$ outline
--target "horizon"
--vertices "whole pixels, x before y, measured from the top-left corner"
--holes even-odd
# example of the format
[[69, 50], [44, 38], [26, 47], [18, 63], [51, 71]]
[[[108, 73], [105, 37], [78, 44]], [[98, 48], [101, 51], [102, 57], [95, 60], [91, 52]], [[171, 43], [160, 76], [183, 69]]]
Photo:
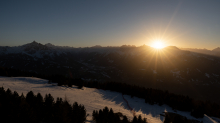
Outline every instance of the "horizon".
[[107, 1], [31, 1], [21, 0], [23, 1], [0, 1], [0, 14], [2, 18], [0, 21], [0, 34], [0, 44], [6, 46], [16, 46], [29, 43], [32, 40], [37, 40], [39, 43], [44, 44], [48, 42], [58, 46], [83, 47], [89, 47], [97, 45], [106, 46], [112, 46], [131, 45], [140, 46], [145, 44], [151, 47], [154, 42], [159, 40], [164, 43], [164, 46], [174, 46], [183, 48], [214, 49], [218, 46], [220, 46], [220, 18], [219, 14], [220, 8], [220, 1], [211, 1], [206, 0], [200, 1], [189, 1], [187, 0], [169, 1]]
[[[123, 46], [134, 47], [149, 46], [149, 47], [157, 49], [157, 48], [154, 47], [149, 45], [144, 44], [142, 45], [137, 46], [135, 45], [125, 44], [118, 46], [110, 46], [112, 45], [107, 46], [103, 46], [98, 44], [96, 45], [84, 47], [78, 47], [70, 46], [60, 45], [56, 45], [52, 43], [48, 42], [49, 43], [43, 43], [45, 44], [35, 41], [34, 39], [34, 41], [20, 45], [12, 46], [1, 46], [4, 47], [17, 47], [22, 46], [28, 44], [30, 44], [34, 42], [44, 45], [49, 44], [51, 44], [55, 46], [65, 47], [78, 48], [89, 48], [99, 46], [104, 48], [107, 47], [121, 47]], [[167, 47], [176, 47], [180, 49], [190, 49], [205, 50], [209, 50], [211, 51], [215, 49], [220, 48], [218, 45], [217, 47], [212, 49], [202, 48], [197, 48], [183, 47], [179, 47], [172, 45], [168, 45], [170, 46], [166, 46], [160, 49], [163, 49]]]

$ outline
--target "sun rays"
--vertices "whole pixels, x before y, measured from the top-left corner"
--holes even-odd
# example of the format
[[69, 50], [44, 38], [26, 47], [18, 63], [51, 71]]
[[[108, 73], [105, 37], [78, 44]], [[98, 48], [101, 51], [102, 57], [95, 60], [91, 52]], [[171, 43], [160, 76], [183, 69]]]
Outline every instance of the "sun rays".
[[[174, 68], [175, 68], [175, 64], [171, 59], [173, 56], [173, 50], [170, 50], [167, 46], [167, 49], [164, 45], [158, 44], [156, 42], [155, 46], [151, 45], [151, 47], [154, 47], [146, 53], [146, 57], [148, 57], [147, 64], [146, 63], [146, 68], [149, 68], [158, 71], [160, 73], [160, 71], [163, 71], [170, 72], [165, 70], [167, 70], [167, 66], [169, 66], [169, 65]], [[158, 76], [160, 74], [155, 74], [154, 76]]]

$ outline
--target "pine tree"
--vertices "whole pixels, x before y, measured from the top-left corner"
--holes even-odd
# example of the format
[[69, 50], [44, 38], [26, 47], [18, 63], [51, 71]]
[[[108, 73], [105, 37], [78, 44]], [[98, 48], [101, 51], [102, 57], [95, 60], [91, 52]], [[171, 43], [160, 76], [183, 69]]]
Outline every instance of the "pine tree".
[[41, 94], [39, 93], [38, 92], [36, 99], [38, 103], [42, 103], [43, 102], [43, 98]]
[[128, 120], [126, 116], [123, 116], [123, 118], [122, 123], [128, 123]]
[[26, 97], [26, 101], [31, 105], [33, 105], [34, 99], [34, 93], [31, 91], [27, 93]]
[[147, 123], [147, 119], [145, 118], [144, 117], [143, 123]]
[[140, 114], [138, 117], [138, 119], [137, 123], [142, 123], [142, 118]]
[[132, 123], [137, 123], [138, 120], [136, 116], [135, 115], [132, 121]]

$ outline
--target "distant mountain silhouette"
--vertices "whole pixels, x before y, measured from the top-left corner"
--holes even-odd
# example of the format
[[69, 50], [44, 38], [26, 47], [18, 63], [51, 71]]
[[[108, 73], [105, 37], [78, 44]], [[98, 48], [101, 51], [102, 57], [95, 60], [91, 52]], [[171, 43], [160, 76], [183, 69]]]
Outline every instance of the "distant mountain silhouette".
[[[4, 67], [24, 70], [46, 74], [61, 74], [69, 77], [70, 75], [74, 78], [83, 78], [83, 80], [106, 81], [114, 81], [130, 83], [140, 85], [144, 87], [148, 87], [166, 89], [181, 94], [189, 94], [197, 98], [203, 98], [199, 95], [195, 94], [193, 89], [188, 87], [194, 87], [202, 91], [200, 92], [205, 94], [201, 95], [209, 99], [215, 94], [217, 98], [217, 93], [207, 92], [207, 96], [204, 92], [216, 89], [218, 93], [220, 89], [219, 83], [220, 85], [220, 59], [218, 55], [220, 48], [217, 48], [213, 51], [205, 49], [184, 49], [173, 46], [168, 46], [161, 50], [156, 50], [150, 46], [144, 45], [140, 46], [124, 45], [116, 47], [104, 47], [97, 45], [93, 47], [79, 48], [60, 46], [56, 46], [50, 43], [44, 45], [35, 41], [21, 46], [13, 47], [0, 47], [0, 58], [1, 56], [0, 66]], [[217, 99], [220, 103], [220, 99]]]
[[44, 45], [50, 47], [54, 47], [56, 46], [50, 43], [46, 43], [48, 44], [46, 44]]
[[190, 48], [181, 48], [181, 50], [187, 50], [193, 52], [204, 54], [216, 56], [220, 56], [220, 47], [218, 47], [212, 50], [204, 49]]
[[177, 50], [181, 50], [175, 46], [168, 46], [163, 49], [168, 49]]
[[216, 52], [220, 52], [220, 47], [218, 47], [212, 50], [212, 51]]

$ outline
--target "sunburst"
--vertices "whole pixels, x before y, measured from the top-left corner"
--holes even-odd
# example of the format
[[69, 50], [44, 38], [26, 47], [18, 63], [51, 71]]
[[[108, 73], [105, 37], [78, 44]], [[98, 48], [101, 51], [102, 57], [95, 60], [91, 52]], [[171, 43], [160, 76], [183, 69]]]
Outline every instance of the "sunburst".
[[151, 46], [152, 47], [156, 49], [161, 49], [165, 47], [164, 43], [161, 41], [154, 41]]

